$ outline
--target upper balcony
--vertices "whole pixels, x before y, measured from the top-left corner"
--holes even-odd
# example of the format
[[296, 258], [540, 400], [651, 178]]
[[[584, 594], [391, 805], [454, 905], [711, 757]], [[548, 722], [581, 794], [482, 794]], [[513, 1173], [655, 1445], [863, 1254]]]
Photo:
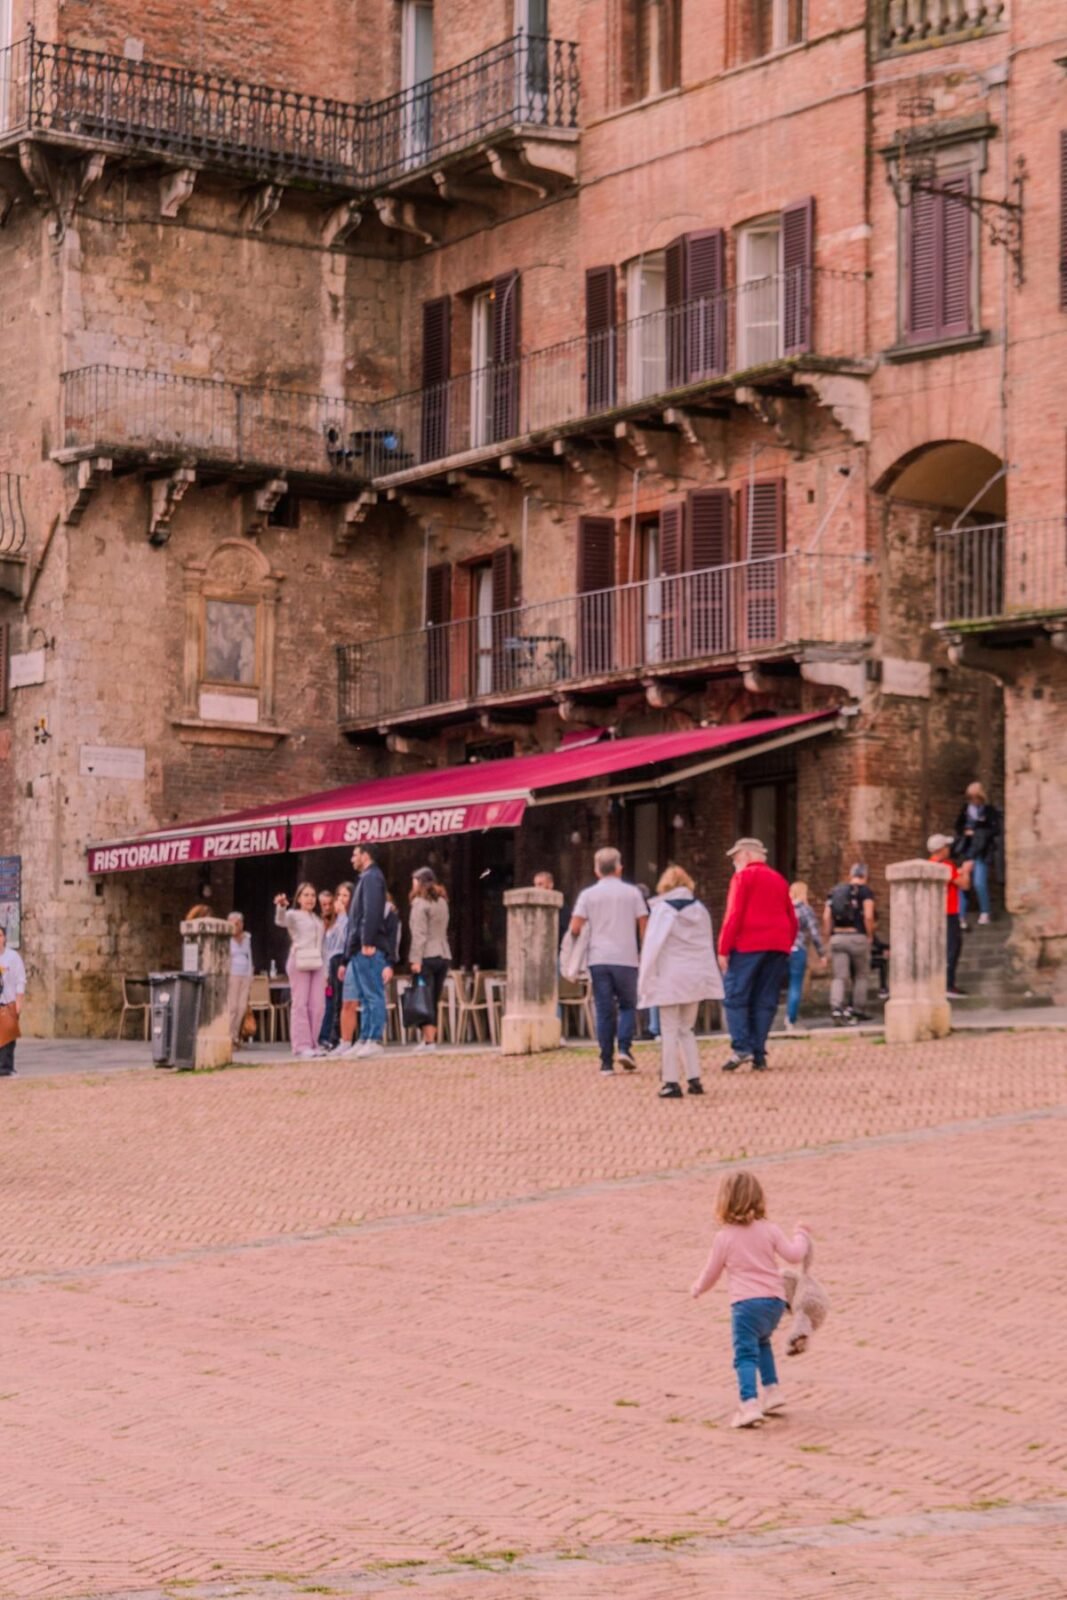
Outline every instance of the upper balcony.
[[[549, 181], [573, 178], [580, 91], [577, 45], [564, 41], [518, 35], [383, 101], [354, 104], [185, 67], [135, 60], [36, 38], [34, 32], [0, 53], [0, 147], [33, 138], [61, 147], [162, 161], [173, 166], [225, 170], [253, 180], [332, 191], [367, 201], [421, 183], [448, 200], [446, 174], [484, 168], [491, 181], [521, 181], [524, 159], [546, 167]], [[568, 151], [566, 155], [540, 157], [530, 147], [540, 142]]]
[[877, 0], [877, 36], [879, 48], [885, 52], [932, 47], [941, 43], [956, 42], [986, 32], [1001, 22], [1006, 11], [1006, 0]]
[[52, 454], [59, 463], [98, 462], [107, 472], [138, 471], [154, 475], [180, 471], [205, 481], [272, 482], [326, 498], [350, 498], [359, 491], [354, 486], [358, 464], [340, 441], [358, 439], [370, 426], [371, 406], [326, 395], [262, 386], [245, 385], [116, 366], [96, 365], [64, 373], [61, 379], [61, 446]]
[[697, 679], [744, 664], [767, 664], [812, 650], [860, 645], [868, 635], [867, 557], [794, 550], [778, 557], [757, 559], [528, 604], [338, 648], [339, 722], [346, 732], [457, 720], [476, 709], [531, 707], [574, 693], [604, 693], [655, 681]]
[[725, 405], [732, 399], [760, 405], [769, 393], [778, 400], [795, 390], [820, 393], [848, 425], [859, 425], [849, 412], [863, 409], [865, 398], [848, 389], [848, 378], [867, 373], [865, 321], [866, 278], [863, 274], [799, 267], [751, 281], [718, 295], [700, 296], [595, 333], [587, 334], [382, 401], [376, 407], [376, 427], [364, 473], [389, 488], [526, 450], [539, 451], [567, 435], [614, 435], [630, 420], [667, 417], [668, 424], [689, 406]]
[[936, 628], [959, 634], [995, 634], [1021, 637], [1045, 629], [1062, 635], [1067, 611], [1067, 516], [1046, 519], [963, 527], [939, 533], [936, 539]]

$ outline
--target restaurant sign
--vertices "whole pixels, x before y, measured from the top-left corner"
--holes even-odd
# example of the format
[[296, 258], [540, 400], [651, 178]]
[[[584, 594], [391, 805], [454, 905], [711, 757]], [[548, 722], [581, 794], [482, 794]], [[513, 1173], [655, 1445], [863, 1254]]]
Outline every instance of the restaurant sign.
[[271, 826], [250, 827], [243, 830], [230, 829], [178, 837], [149, 839], [92, 847], [88, 850], [88, 867], [91, 874], [136, 870], [279, 853], [286, 850], [286, 830], [283, 823]]
[[341, 845], [396, 842], [520, 825], [527, 801], [519, 798], [473, 803], [445, 803], [440, 805], [394, 810], [377, 810], [363, 814], [303, 822], [293, 819], [291, 849], [297, 851]]

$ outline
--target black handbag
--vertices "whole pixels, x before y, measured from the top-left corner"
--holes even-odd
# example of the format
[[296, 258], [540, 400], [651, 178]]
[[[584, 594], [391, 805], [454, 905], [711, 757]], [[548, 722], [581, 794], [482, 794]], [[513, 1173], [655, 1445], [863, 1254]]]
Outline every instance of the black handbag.
[[406, 989], [401, 998], [401, 1013], [404, 1026], [411, 1029], [436, 1024], [435, 1010], [430, 989], [423, 977], [419, 975], [413, 984]]

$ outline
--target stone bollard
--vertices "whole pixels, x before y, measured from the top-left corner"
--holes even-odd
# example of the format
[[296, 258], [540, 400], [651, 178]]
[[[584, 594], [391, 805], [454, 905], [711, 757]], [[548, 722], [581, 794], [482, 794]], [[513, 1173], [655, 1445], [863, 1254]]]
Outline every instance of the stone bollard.
[[503, 1054], [524, 1055], [557, 1048], [561, 1041], [561, 1026], [558, 1011], [558, 969], [559, 913], [564, 901], [560, 892], [529, 887], [504, 891], [507, 914], [507, 992], [500, 1047]]
[[890, 887], [890, 997], [885, 1006], [886, 1040], [890, 1043], [910, 1043], [947, 1036], [951, 1030], [951, 1009], [946, 996], [946, 885], [951, 874], [945, 865], [923, 859], [890, 864], [885, 871]]
[[198, 1069], [213, 1068], [231, 1063], [233, 1054], [230, 1036], [227, 1002], [230, 967], [232, 928], [228, 921], [213, 917], [181, 922], [183, 971], [199, 973], [202, 978], [199, 1020], [193, 1066]]

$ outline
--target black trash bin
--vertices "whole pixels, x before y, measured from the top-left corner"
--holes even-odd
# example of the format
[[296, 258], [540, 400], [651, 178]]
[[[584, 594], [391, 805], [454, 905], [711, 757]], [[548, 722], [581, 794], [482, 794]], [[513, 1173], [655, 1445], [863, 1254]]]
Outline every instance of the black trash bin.
[[152, 1059], [156, 1067], [193, 1067], [195, 1063], [196, 1040], [200, 1012], [203, 975], [176, 971], [149, 974]]

